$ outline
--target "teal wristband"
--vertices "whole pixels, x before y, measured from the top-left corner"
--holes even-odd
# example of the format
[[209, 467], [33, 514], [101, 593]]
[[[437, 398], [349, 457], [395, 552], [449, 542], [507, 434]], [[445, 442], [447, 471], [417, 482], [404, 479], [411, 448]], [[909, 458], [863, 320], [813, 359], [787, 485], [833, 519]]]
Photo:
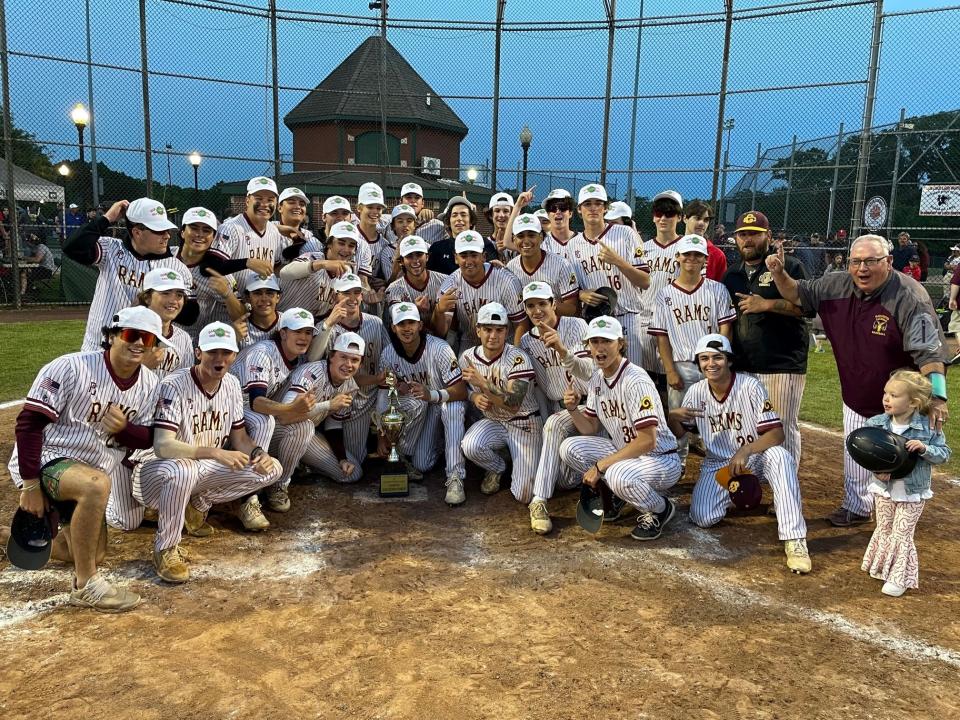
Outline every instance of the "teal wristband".
[[946, 401], [947, 399], [946, 379], [944, 374], [939, 372], [932, 372], [927, 376], [932, 385], [932, 393], [933, 397]]

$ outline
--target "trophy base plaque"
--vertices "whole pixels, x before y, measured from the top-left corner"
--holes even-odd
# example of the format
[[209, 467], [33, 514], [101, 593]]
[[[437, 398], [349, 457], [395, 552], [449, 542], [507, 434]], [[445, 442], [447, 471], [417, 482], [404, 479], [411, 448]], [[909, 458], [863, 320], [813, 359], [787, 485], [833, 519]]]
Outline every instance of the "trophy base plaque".
[[405, 497], [409, 496], [409, 480], [404, 462], [397, 462], [385, 461], [380, 474], [379, 493], [380, 497]]

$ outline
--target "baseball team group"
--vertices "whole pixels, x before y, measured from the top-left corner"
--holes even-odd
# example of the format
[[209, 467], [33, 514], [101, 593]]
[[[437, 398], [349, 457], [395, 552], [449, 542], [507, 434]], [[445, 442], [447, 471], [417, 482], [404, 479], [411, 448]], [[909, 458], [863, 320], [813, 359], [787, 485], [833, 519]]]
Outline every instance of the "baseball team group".
[[[683, 476], [689, 451], [704, 455], [688, 506], [691, 523], [707, 528], [723, 520], [743, 490], [731, 478], [749, 476], [770, 486], [777, 532], [791, 572], [811, 572], [801, 494], [799, 412], [806, 376], [810, 319], [818, 315], [834, 349], [842, 388], [845, 434], [869, 424], [903, 435], [918, 461], [906, 478], [868, 472], [845, 455], [842, 505], [827, 518], [835, 527], [877, 522], [861, 566], [893, 597], [919, 585], [914, 530], [931, 492], [931, 466], [950, 457], [941, 428], [947, 419], [944, 338], [930, 300], [920, 283], [890, 268], [891, 245], [879, 235], [862, 235], [850, 245], [848, 271], [808, 280], [803, 265], [773, 243], [769, 220], [758, 210], [741, 214], [734, 230], [740, 258], [734, 265], [708, 239], [712, 208], [668, 190], [655, 195], [651, 219], [656, 231], [643, 241], [628, 205], [609, 201], [603, 185], [551, 191], [532, 214], [533, 191], [494, 194], [485, 212], [492, 235], [476, 231], [479, 210], [464, 196], [454, 196], [436, 218], [425, 206], [421, 185], [405, 183], [389, 209], [382, 187], [362, 184], [353, 203], [340, 195], [325, 198], [316, 234], [308, 229], [309, 197], [260, 176], [249, 181], [243, 212], [221, 222], [206, 208], [189, 208], [177, 229], [161, 203], [148, 198], [118, 202], [65, 241], [64, 255], [99, 271], [82, 347], [42, 367], [19, 414], [9, 471], [20, 492], [20, 509], [49, 528], [49, 556], [74, 566], [70, 603], [111, 613], [135, 608], [142, 598], [97, 570], [106, 552], [107, 525], [129, 532], [149, 518], [157, 525], [152, 557], [158, 576], [171, 584], [190, 579], [185, 537], [212, 535], [207, 513], [217, 504], [234, 513], [247, 531], [269, 530], [269, 514], [291, 510], [290, 481], [354, 483], [390, 448], [380, 423], [393, 385], [406, 423], [396, 446], [412, 482], [441, 467], [447, 506], [465, 504], [468, 460], [481, 470], [480, 492], [491, 496], [507, 484], [538, 535], [553, 531], [548, 504], [557, 492], [585, 487], [610, 493], [600, 512], [609, 523], [635, 509], [632, 539], [655, 541], [679, 511], [670, 490]], [[578, 214], [584, 230], [570, 228]]]

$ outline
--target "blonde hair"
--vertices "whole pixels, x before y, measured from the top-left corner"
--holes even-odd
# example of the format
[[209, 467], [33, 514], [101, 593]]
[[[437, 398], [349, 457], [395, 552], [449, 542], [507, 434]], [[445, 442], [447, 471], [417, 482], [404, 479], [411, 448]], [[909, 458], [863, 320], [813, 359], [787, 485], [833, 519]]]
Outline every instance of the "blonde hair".
[[917, 371], [906, 369], [898, 369], [891, 373], [889, 380], [904, 384], [907, 389], [907, 393], [910, 398], [917, 406], [917, 411], [927, 416], [932, 398], [932, 384], [927, 378]]

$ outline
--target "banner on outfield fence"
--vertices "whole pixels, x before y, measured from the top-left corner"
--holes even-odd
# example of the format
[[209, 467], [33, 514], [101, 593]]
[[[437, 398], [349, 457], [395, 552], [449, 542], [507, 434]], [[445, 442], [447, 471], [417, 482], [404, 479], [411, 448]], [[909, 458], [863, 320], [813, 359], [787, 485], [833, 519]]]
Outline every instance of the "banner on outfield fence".
[[960, 184], [929, 184], [921, 187], [921, 194], [919, 216], [960, 216]]

